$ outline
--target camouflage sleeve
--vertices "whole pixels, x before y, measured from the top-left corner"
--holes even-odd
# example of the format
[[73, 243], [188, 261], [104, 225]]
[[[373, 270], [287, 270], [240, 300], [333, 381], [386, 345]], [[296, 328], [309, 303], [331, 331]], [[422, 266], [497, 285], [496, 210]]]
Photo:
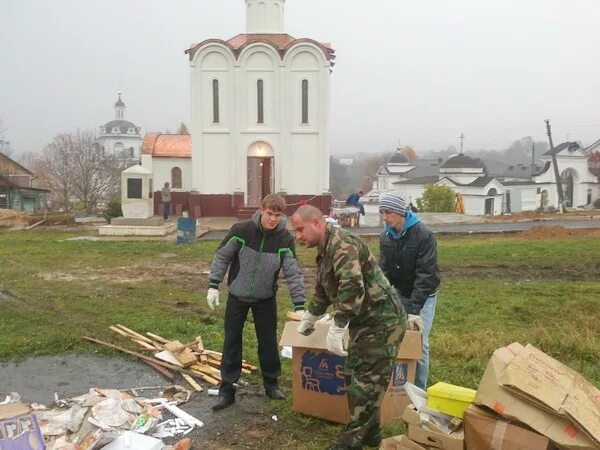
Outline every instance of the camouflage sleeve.
[[324, 314], [327, 308], [331, 303], [328, 298], [323, 287], [318, 279], [317, 279], [314, 296], [312, 300], [307, 304], [306, 309], [309, 313], [314, 315], [319, 316]]
[[343, 327], [347, 325], [352, 317], [356, 316], [360, 311], [365, 294], [365, 289], [357, 245], [349, 242], [341, 241], [335, 249], [333, 257], [333, 267], [336, 278], [338, 282], [338, 289], [336, 298], [332, 300], [334, 307], [334, 311], [332, 312], [336, 325]]

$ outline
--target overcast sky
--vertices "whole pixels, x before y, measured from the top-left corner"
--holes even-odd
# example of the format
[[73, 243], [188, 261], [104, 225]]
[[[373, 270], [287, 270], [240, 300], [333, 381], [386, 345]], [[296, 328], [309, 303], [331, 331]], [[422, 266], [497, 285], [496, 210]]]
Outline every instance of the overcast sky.
[[[600, 0], [287, 0], [285, 15], [286, 32], [295, 37], [309, 37], [332, 44], [338, 54], [332, 78], [331, 113], [331, 150], [335, 154], [392, 150], [398, 144], [414, 146], [416, 153], [460, 145], [458, 135], [465, 133], [465, 149], [501, 149], [525, 135], [546, 141], [544, 119], [551, 119], [554, 143], [577, 139], [588, 145], [600, 137]], [[228, 38], [245, 31], [244, 0], [0, 0], [0, 113], [5, 129], [4, 136], [16, 151], [39, 151], [57, 132], [94, 129], [113, 118], [113, 105], [120, 89], [127, 107], [126, 118], [147, 131], [175, 131], [182, 120], [189, 124], [189, 65], [184, 49], [207, 38]]]

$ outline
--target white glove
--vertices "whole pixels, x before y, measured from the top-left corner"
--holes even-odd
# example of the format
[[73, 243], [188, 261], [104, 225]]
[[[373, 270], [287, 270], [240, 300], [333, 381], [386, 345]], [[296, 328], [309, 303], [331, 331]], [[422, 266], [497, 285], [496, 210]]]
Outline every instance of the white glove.
[[347, 356], [347, 352], [344, 348], [344, 343], [343, 341], [347, 327], [341, 327], [337, 326], [334, 321], [330, 326], [329, 331], [326, 337], [326, 342], [327, 350], [337, 355], [342, 356]]
[[208, 289], [207, 298], [207, 302], [209, 307], [213, 310], [216, 308], [214, 307], [219, 305], [219, 290], [214, 288], [210, 288]]
[[310, 335], [314, 330], [314, 323], [322, 316], [316, 316], [305, 310], [303, 316], [297, 329], [298, 332], [305, 335]]

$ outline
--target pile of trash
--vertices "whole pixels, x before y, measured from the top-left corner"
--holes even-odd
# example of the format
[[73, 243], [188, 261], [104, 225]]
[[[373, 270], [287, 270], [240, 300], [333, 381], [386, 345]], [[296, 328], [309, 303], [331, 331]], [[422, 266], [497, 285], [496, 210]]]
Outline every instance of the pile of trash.
[[350, 206], [345, 206], [341, 207], [331, 207], [330, 217], [336, 220], [343, 227], [349, 227], [351, 228], [358, 227], [359, 223], [360, 214], [360, 210], [358, 207]]
[[[136, 449], [147, 449], [166, 450], [161, 438], [184, 436], [197, 427], [202, 427], [203, 423], [177, 406], [189, 400], [191, 392], [180, 386], [170, 386], [164, 389], [157, 387], [140, 388], [124, 390], [93, 388], [86, 394], [68, 399], [57, 399], [50, 407], [34, 403], [30, 405], [21, 403], [18, 393], [13, 393], [0, 404], [0, 448], [26, 450], [55, 450]], [[174, 448], [183, 449], [191, 447], [191, 440], [187, 440]], [[144, 395], [145, 391], [154, 395]]]
[[477, 391], [440, 382], [430, 387], [426, 392], [407, 382], [404, 388], [411, 401], [401, 417], [408, 426], [407, 434], [384, 439], [381, 449], [389, 450], [428, 450], [432, 448], [446, 450], [478, 450], [491, 448], [501, 450], [524, 448], [529, 450], [566, 449], [591, 450], [600, 448], [600, 390], [578, 373], [533, 346], [514, 343], [496, 350], [492, 355]]

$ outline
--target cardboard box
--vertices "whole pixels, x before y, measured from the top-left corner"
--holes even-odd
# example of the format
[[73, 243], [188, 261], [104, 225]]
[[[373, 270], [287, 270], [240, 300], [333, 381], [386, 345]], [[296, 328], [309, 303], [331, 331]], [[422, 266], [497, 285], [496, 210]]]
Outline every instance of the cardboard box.
[[0, 448], [4, 450], [42, 450], [46, 449], [43, 439], [36, 417], [26, 405], [19, 403], [12, 403], [4, 405], [0, 405]]
[[439, 431], [428, 430], [421, 427], [421, 418], [418, 412], [413, 405], [406, 406], [406, 408], [401, 418], [408, 424], [408, 431], [407, 435], [409, 439], [416, 442], [430, 447], [435, 449], [450, 450], [463, 450], [464, 446], [464, 432], [462, 428], [459, 430], [450, 434]]
[[403, 434], [398, 436], [394, 436], [389, 438], [383, 439], [381, 445], [379, 449], [382, 450], [428, 450], [427, 447], [422, 446], [411, 440]]
[[[292, 405], [293, 411], [343, 424], [349, 421], [349, 411], [346, 394], [345, 379], [345, 358], [332, 354], [326, 350], [326, 337], [329, 327], [329, 323], [316, 322], [313, 334], [305, 336], [297, 332], [298, 322], [286, 322], [279, 345], [292, 347]], [[422, 357], [422, 343], [420, 331], [407, 331], [399, 350], [388, 389], [380, 406], [380, 419], [383, 426], [400, 422], [403, 409], [410, 401], [403, 388], [404, 382], [414, 382], [416, 370], [416, 361]]]
[[465, 411], [464, 422], [464, 429], [466, 450], [547, 450], [549, 443], [549, 439], [535, 432], [524, 428], [517, 423], [511, 423], [494, 413], [477, 406], [472, 405]]
[[525, 348], [520, 344], [514, 343], [506, 347], [503, 347], [495, 351], [489, 361], [481, 381], [474, 400], [475, 404], [487, 406], [503, 417], [520, 421], [561, 446], [570, 449], [592, 450], [599, 448], [574, 422], [565, 417], [539, 407], [527, 401], [513, 392], [500, 386], [499, 382], [511, 361]]
[[520, 351], [501, 374], [499, 380], [500, 385], [529, 402], [565, 417], [573, 421], [592, 438], [595, 443], [600, 447], [600, 390], [576, 372], [533, 346], [529, 344]]
[[455, 417], [463, 418], [465, 410], [472, 404], [476, 391], [472, 389], [441, 382], [439, 382], [427, 389], [428, 397], [428, 401], [427, 406], [433, 409]]

